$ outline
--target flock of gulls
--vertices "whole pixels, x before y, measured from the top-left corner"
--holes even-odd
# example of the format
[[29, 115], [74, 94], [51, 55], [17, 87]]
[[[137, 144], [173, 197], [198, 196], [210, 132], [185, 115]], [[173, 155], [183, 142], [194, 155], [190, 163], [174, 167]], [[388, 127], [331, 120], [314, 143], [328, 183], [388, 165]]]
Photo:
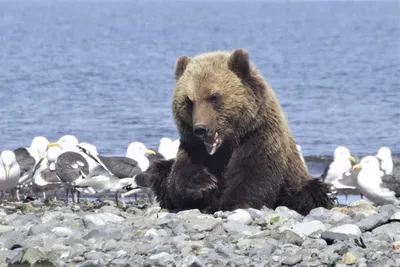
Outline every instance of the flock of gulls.
[[125, 207], [125, 197], [146, 191], [146, 189], [136, 187], [135, 176], [146, 170], [154, 160], [175, 158], [179, 145], [179, 140], [172, 140], [168, 138], [162, 138], [159, 145], [158, 152], [148, 149], [142, 142], [133, 142], [129, 145], [125, 156], [115, 157], [107, 157], [99, 154], [95, 145], [81, 142], [73, 135], [64, 135], [56, 142], [49, 142], [44, 136], [38, 136], [33, 139], [29, 148], [19, 148], [12, 151], [7, 149], [0, 154], [0, 188], [2, 192], [1, 201], [4, 197], [4, 191], [10, 191], [14, 200], [20, 200], [19, 192], [23, 190], [26, 198], [34, 199], [29, 194], [34, 194], [36, 198], [42, 193], [44, 199], [55, 199], [57, 191], [61, 188], [66, 188], [66, 202], [70, 191], [73, 203], [79, 203], [80, 193], [90, 194], [98, 194], [102, 196], [107, 193], [114, 193], [118, 204], [118, 193], [125, 189], [127, 191], [121, 194], [122, 202]]
[[[163, 159], [169, 160], [175, 158], [178, 151], [179, 141], [164, 137], [160, 141], [157, 152], [147, 148], [142, 142], [133, 142], [129, 145], [125, 156], [119, 156], [109, 157], [99, 154], [95, 145], [78, 141], [74, 135], [64, 135], [56, 142], [49, 142], [44, 136], [38, 136], [33, 139], [29, 148], [20, 148], [13, 150], [3, 150], [0, 156], [0, 181], [1, 201], [4, 197], [4, 192], [10, 192], [14, 200], [20, 200], [20, 191], [24, 192], [26, 200], [33, 199], [32, 194], [38, 199], [38, 194], [43, 194], [43, 199], [55, 199], [57, 191], [64, 188], [67, 202], [70, 192], [73, 203], [79, 203], [81, 193], [92, 195], [97, 194], [103, 196], [107, 193], [114, 193], [117, 204], [119, 193], [124, 191], [121, 196], [123, 206], [125, 206], [125, 197], [142, 193], [146, 193], [152, 202], [151, 191], [146, 188], [139, 188], [135, 182], [136, 175], [146, 171], [152, 162]], [[330, 162], [320, 177], [315, 177], [330, 185], [333, 193], [338, 193], [346, 195], [346, 203], [348, 194], [360, 194], [377, 205], [400, 203], [400, 161], [393, 161], [391, 151], [388, 147], [381, 147], [376, 155], [369, 155], [361, 159], [359, 163], [351, 156], [349, 149], [343, 146], [339, 146], [335, 149], [332, 162]], [[296, 146], [306, 168], [307, 166], [301, 152], [301, 146]]]
[[[357, 163], [354, 157], [350, 153], [349, 149], [341, 145], [335, 149], [333, 156], [333, 160], [325, 169], [322, 175], [317, 178], [330, 185], [332, 193], [343, 193], [346, 197], [346, 204], [348, 204], [348, 194], [360, 194], [363, 199], [363, 195], [370, 201], [377, 205], [393, 204], [400, 203], [400, 160], [393, 161], [391, 149], [385, 146], [380, 148], [376, 155], [369, 155], [364, 157]], [[301, 155], [301, 149], [298, 145], [298, 149]]]

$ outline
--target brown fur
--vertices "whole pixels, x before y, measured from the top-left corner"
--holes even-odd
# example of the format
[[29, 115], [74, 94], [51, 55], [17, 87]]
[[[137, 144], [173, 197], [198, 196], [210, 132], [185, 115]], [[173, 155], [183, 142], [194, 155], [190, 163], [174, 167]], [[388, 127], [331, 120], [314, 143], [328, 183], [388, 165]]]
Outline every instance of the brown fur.
[[[321, 185], [314, 182], [303, 165], [287, 122], [274, 92], [258, 71], [250, 64], [247, 51], [239, 49], [232, 52], [213, 52], [199, 55], [193, 58], [181, 57], [177, 61], [175, 73], [176, 85], [172, 107], [175, 122], [179, 131], [181, 143], [176, 160], [167, 178], [167, 182], [163, 198], [168, 195], [170, 203], [166, 206], [173, 206], [179, 209], [198, 208], [209, 212], [251, 207], [260, 208], [264, 205], [271, 208], [284, 204], [303, 213], [318, 206], [331, 207], [331, 201], [326, 195], [327, 190]], [[206, 125], [212, 133], [217, 132], [223, 141], [218, 150], [212, 156], [207, 153], [202, 139], [196, 136], [193, 131], [195, 125]]]

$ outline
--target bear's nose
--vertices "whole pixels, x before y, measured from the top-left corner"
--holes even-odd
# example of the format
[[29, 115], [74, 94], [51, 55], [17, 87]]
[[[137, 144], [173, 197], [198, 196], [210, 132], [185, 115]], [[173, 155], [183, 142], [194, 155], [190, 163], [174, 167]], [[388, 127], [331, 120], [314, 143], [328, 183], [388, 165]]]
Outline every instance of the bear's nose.
[[200, 125], [194, 125], [193, 127], [193, 131], [196, 136], [200, 138], [202, 138], [206, 137], [208, 133], [208, 129], [206, 125], [198, 124]]

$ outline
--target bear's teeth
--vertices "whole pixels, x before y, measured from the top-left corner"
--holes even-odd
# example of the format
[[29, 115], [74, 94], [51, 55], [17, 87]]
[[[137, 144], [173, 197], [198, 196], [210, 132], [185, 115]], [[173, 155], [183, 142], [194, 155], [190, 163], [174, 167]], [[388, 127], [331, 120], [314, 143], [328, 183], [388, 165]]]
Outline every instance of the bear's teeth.
[[211, 144], [207, 142], [204, 142], [204, 144], [209, 155], [213, 155], [215, 153], [219, 146], [221, 142], [220, 138], [219, 137], [217, 132], [216, 132], [213, 139], [213, 143]]
[[206, 143], [204, 143], [207, 151], [209, 155], [213, 155], [216, 151], [217, 149], [217, 145], [215, 143], [211, 145]]

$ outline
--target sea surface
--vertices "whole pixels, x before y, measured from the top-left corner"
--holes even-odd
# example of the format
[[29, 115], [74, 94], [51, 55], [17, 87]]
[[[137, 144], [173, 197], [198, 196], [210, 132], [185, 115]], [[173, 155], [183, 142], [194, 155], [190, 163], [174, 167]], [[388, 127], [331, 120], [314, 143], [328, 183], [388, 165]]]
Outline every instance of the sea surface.
[[[178, 138], [171, 112], [171, 102], [174, 86], [174, 68], [177, 58], [182, 55], [193, 56], [203, 52], [244, 48], [249, 51], [251, 60], [262, 73], [276, 92], [297, 143], [301, 145], [303, 154], [310, 157], [324, 155], [331, 156], [336, 146], [346, 145], [354, 155], [375, 154], [382, 145], [390, 147], [395, 155], [400, 153], [400, 1], [243, 1], [105, 0], [0, 0], [0, 150], [29, 146], [33, 136], [42, 135], [53, 141], [65, 134], [73, 134], [83, 141], [95, 144], [99, 152], [106, 155], [123, 155], [131, 141], [142, 141], [149, 147], [157, 149], [161, 137]], [[322, 165], [311, 169], [315, 175], [321, 172]]]

